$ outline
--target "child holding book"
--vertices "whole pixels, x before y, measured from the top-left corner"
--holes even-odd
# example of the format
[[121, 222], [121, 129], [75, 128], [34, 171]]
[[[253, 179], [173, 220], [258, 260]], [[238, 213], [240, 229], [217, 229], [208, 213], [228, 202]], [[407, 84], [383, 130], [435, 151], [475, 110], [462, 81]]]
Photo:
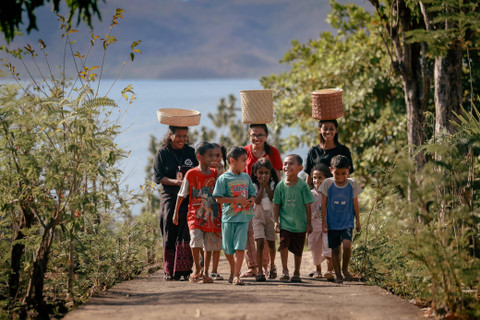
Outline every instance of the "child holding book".
[[[178, 209], [183, 201], [188, 197], [189, 205], [187, 221], [190, 232], [190, 244], [195, 266], [195, 272], [190, 278], [190, 282], [198, 282], [201, 278], [204, 283], [212, 283], [213, 279], [209, 275], [209, 267], [212, 254], [219, 256], [221, 248], [221, 216], [218, 206], [212, 194], [217, 176], [216, 170], [210, 168], [213, 162], [214, 150], [214, 146], [206, 141], [198, 144], [195, 151], [199, 164], [196, 168], [189, 170], [186, 174], [177, 197], [176, 209], [173, 218], [173, 224], [178, 224]], [[203, 276], [199, 256], [203, 248], [204, 255], [204, 261]]]
[[[306, 182], [299, 178], [298, 175], [303, 169], [302, 165], [303, 161], [299, 155], [292, 154], [285, 157], [283, 164], [283, 170], [285, 177], [277, 186], [274, 193], [274, 198], [275, 230], [280, 233], [280, 244], [279, 249], [283, 268], [282, 275], [279, 279], [281, 281], [302, 282], [300, 275], [300, 269], [306, 233], [310, 234], [312, 232], [311, 219], [311, 205], [315, 200]], [[295, 267], [293, 275], [290, 281], [288, 266], [288, 250], [294, 254]]]
[[[275, 248], [276, 235], [274, 227], [273, 205], [272, 201], [275, 188], [279, 181], [277, 174], [270, 161], [266, 158], [261, 158], [252, 166], [252, 181], [255, 187], [257, 195], [255, 202], [254, 209], [253, 227], [254, 235], [257, 247], [257, 261], [263, 261], [264, 255], [265, 240], [267, 243], [270, 260], [270, 270], [268, 275], [269, 279], [276, 279], [277, 273], [274, 261], [276, 253]], [[259, 268], [255, 278], [257, 282], [262, 282], [266, 281], [266, 277], [263, 271], [263, 268]]]
[[248, 226], [250, 221], [253, 217], [253, 212], [252, 207], [255, 200], [255, 189], [249, 175], [243, 172], [246, 166], [247, 154], [243, 148], [235, 146], [230, 148], [227, 154], [227, 158], [230, 164], [230, 169], [218, 178], [214, 190], [213, 195], [218, 203], [222, 205], [222, 247], [230, 266], [230, 274], [229, 281], [236, 285], [242, 285], [246, 284], [240, 278], [240, 270], [243, 262], [247, 238]]

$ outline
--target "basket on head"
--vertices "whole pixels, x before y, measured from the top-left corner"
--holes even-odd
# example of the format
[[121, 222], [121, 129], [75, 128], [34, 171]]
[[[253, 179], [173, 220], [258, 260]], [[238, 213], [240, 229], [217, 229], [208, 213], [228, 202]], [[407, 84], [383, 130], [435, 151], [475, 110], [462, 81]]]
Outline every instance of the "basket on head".
[[172, 126], [182, 127], [195, 126], [199, 124], [200, 122], [201, 113], [199, 111], [186, 109], [172, 108], [162, 108], [157, 110], [157, 117], [160, 123]]
[[246, 124], [262, 124], [269, 123], [273, 121], [273, 90], [240, 90], [241, 96], [242, 122]]
[[344, 112], [342, 100], [342, 95], [343, 89], [333, 88], [331, 89], [325, 89], [312, 92], [312, 118], [319, 120], [332, 120], [337, 119], [343, 116]]

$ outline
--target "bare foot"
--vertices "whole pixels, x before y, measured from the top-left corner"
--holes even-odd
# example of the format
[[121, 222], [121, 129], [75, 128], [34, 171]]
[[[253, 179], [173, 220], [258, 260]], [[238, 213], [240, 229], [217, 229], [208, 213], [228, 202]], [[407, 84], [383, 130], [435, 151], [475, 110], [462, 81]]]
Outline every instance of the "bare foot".
[[347, 271], [343, 271], [344, 279], [346, 281], [353, 281], [354, 279], [353, 275], [351, 274]]

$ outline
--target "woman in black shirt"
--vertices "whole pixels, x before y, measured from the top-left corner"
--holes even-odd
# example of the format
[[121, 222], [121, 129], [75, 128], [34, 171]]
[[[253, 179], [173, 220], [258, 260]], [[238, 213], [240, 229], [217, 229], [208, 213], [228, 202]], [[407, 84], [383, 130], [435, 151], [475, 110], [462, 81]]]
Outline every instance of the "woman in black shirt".
[[166, 280], [178, 280], [183, 276], [186, 280], [192, 271], [193, 260], [189, 243], [190, 239], [187, 221], [188, 199], [184, 200], [179, 209], [179, 218], [178, 225], [173, 224], [172, 218], [174, 213], [177, 196], [181, 186], [183, 178], [188, 170], [197, 166], [198, 164], [194, 149], [188, 145], [188, 127], [181, 127], [169, 126], [169, 130], [164, 139], [162, 148], [158, 152], [155, 158], [154, 165], [154, 179], [156, 183], [162, 185], [162, 189], [161, 193], [162, 199], [160, 221], [160, 226], [163, 240], [164, 258], [164, 275]]

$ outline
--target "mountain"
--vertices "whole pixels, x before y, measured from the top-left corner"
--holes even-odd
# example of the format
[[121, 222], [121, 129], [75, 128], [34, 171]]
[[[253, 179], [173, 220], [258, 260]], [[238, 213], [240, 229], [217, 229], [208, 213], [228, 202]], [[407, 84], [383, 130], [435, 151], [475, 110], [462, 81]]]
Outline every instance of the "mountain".
[[[114, 77], [124, 61], [128, 60], [131, 41], [141, 40], [140, 50], [142, 54], [136, 56], [133, 64], [129, 64], [121, 77], [126, 78], [170, 79], [203, 78], [254, 78], [280, 71], [286, 67], [277, 63], [291, 46], [291, 40], [297, 39], [303, 42], [311, 38], [317, 38], [321, 32], [329, 30], [325, 20], [330, 10], [329, 2], [321, 0], [148, 0], [107, 0], [106, 4], [98, 3], [102, 14], [102, 22], [94, 22], [94, 33], [103, 37], [109, 30], [110, 20], [118, 6], [125, 10], [124, 17], [114, 29], [113, 33], [119, 40], [108, 50], [104, 72], [105, 77]], [[46, 42], [49, 59], [55, 65], [59, 65], [63, 61], [64, 45], [60, 37], [56, 16], [50, 12], [50, 8], [45, 7], [38, 11], [38, 21], [40, 32], [33, 32], [29, 35], [16, 38], [10, 47], [14, 48], [21, 46], [26, 42], [35, 44], [39, 38]], [[82, 53], [87, 50], [91, 32], [84, 26], [79, 26], [80, 32], [71, 35], [76, 40], [75, 49]], [[101, 49], [91, 53], [90, 63], [99, 64]], [[356, 3], [365, 4], [365, 1], [357, 0]]]

